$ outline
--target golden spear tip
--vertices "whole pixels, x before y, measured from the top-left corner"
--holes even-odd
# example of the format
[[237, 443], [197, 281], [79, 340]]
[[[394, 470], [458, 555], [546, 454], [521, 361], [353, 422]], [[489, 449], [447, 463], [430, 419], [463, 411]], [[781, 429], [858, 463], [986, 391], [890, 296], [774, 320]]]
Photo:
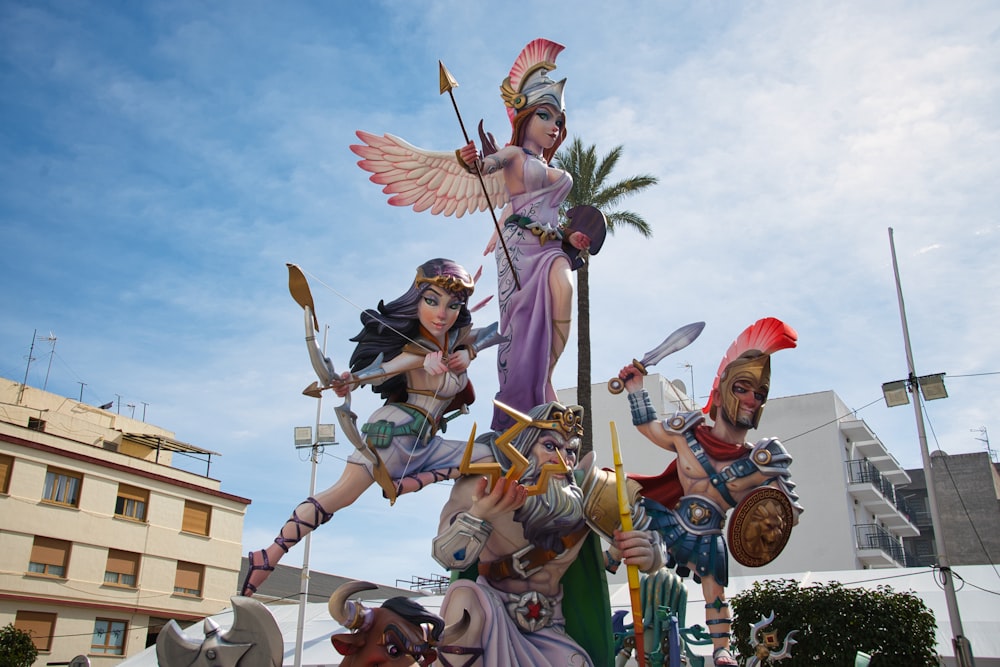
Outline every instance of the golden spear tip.
[[450, 91], [454, 88], [458, 87], [458, 83], [445, 66], [442, 61], [439, 60], [439, 70], [440, 94]]

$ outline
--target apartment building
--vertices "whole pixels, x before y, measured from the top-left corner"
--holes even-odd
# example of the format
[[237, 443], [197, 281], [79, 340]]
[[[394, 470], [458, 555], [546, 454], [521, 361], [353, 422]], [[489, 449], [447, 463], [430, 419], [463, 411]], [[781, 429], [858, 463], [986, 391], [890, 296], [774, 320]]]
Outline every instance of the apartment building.
[[[238, 583], [243, 521], [249, 500], [222, 491], [220, 481], [209, 477], [211, 460], [219, 454], [175, 439], [174, 432], [0, 377], [0, 627], [9, 623], [31, 632], [40, 653], [35, 665], [69, 661], [76, 655], [87, 655], [94, 667], [115, 664], [152, 644], [160, 628], [171, 619], [187, 624], [226, 609]], [[184, 470], [174, 465], [174, 457], [184, 457]]]

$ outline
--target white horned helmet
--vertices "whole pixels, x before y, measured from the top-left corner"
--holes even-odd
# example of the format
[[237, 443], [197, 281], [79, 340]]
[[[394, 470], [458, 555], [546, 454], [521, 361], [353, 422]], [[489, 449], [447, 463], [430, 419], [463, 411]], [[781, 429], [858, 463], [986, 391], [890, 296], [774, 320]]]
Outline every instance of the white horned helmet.
[[521, 111], [543, 104], [549, 104], [565, 115], [565, 106], [563, 94], [566, 80], [554, 81], [547, 74], [556, 68], [555, 60], [565, 46], [543, 38], [537, 38], [523, 48], [500, 87], [502, 97], [515, 134], [519, 125], [514, 120]]

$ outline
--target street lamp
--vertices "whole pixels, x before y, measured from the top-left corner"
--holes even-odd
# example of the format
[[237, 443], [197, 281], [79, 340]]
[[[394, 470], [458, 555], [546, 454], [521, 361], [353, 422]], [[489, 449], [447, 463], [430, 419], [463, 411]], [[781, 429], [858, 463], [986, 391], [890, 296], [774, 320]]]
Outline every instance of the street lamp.
[[932, 464], [929, 453], [920, 398], [917, 394], [918, 388], [926, 401], [948, 397], [943, 381], [944, 373], [919, 377], [915, 375], [913, 359], [893, 237], [893, 231], [890, 226], [888, 232], [908, 369], [908, 378], [883, 384], [883, 392], [888, 408], [908, 403], [907, 391], [914, 393], [914, 409], [925, 477], [931, 521], [935, 534], [935, 543], [940, 571], [953, 635], [952, 643], [958, 667], [975, 667], [971, 646], [963, 631], [951, 569], [948, 561], [933, 479]]
[[935, 400], [949, 397], [944, 383], [944, 373], [918, 377], [911, 377], [907, 379], [883, 383], [882, 389], [887, 408], [909, 404], [909, 392], [914, 391], [917, 386], [925, 400]]

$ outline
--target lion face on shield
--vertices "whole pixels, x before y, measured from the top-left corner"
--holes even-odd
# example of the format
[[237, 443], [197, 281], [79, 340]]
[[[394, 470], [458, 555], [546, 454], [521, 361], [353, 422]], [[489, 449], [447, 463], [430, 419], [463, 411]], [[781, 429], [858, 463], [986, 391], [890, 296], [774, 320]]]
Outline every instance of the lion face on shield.
[[755, 558], [770, 560], [778, 549], [784, 545], [782, 539], [786, 530], [783, 505], [774, 500], [769, 500], [759, 503], [754, 507], [744, 534], [745, 540], [745, 548], [748, 554]]

